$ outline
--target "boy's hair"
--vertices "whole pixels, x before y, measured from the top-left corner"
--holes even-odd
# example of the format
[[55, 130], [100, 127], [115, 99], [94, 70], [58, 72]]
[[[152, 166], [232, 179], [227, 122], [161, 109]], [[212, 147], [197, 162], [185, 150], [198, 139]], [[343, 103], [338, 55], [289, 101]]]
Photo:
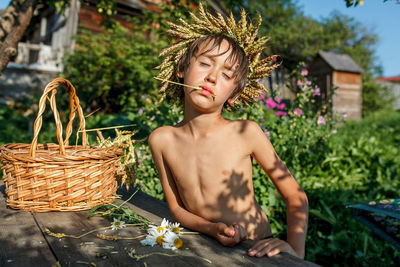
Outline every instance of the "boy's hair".
[[[262, 20], [260, 14], [255, 24], [248, 23], [245, 11], [242, 9], [240, 21], [236, 21], [232, 13], [226, 18], [218, 12], [216, 17], [205, 11], [201, 3], [199, 3], [198, 12], [198, 16], [190, 12], [193, 23], [187, 22], [181, 18], [179, 19], [180, 25], [171, 22], [167, 22], [171, 28], [166, 32], [178, 41], [169, 47], [163, 49], [159, 55], [164, 58], [162, 62], [158, 67], [160, 71], [156, 78], [163, 81], [159, 92], [172, 103], [182, 98], [182, 89], [177, 76], [179, 70], [184, 70], [191, 58], [196, 55], [199, 45], [205, 41], [209, 42], [213, 41], [213, 48], [220, 46], [222, 40], [227, 40], [233, 49], [231, 54], [233, 58], [239, 61], [240, 69], [237, 73], [237, 77], [238, 85], [232, 96], [237, 96], [238, 101], [246, 104], [256, 99], [261, 96], [261, 92], [267, 90], [259, 80], [269, 76], [271, 71], [280, 66], [281, 62], [277, 62], [278, 56], [274, 55], [261, 59], [261, 55], [268, 38], [264, 36], [257, 38], [258, 31]], [[247, 71], [243, 70], [246, 60], [242, 60], [243, 56], [242, 51], [247, 59]], [[241, 75], [247, 72], [247, 78]], [[182, 59], [183, 56], [189, 56], [185, 59]], [[194, 50], [188, 52], [189, 48]]]
[[[225, 40], [228, 42], [229, 46], [228, 50], [221, 52], [218, 56], [226, 53], [230, 51], [230, 54], [226, 60], [233, 66], [237, 66], [235, 69], [233, 76], [237, 84], [230, 97], [238, 96], [245, 87], [249, 70], [249, 63], [244, 50], [235, 40], [229, 37], [222, 34], [215, 34], [213, 35], [204, 36], [194, 41], [189, 47], [178, 62], [177, 71], [180, 72], [185, 73], [190, 64], [191, 59], [208, 53], [221, 46], [222, 42]], [[202, 53], [198, 54], [200, 46], [203, 44], [207, 47], [211, 42], [212, 44], [206, 51], [202, 51]], [[183, 90], [179, 100], [183, 101]]]

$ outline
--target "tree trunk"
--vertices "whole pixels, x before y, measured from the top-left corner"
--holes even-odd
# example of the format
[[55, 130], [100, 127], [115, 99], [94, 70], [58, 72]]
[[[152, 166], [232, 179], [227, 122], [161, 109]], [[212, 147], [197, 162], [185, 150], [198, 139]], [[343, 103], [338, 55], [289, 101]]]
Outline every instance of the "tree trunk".
[[4, 12], [0, 20], [0, 75], [6, 67], [11, 58], [17, 56], [17, 47], [18, 43], [22, 37], [27, 28], [30, 23], [33, 13], [37, 3], [37, 0], [13, 0]]

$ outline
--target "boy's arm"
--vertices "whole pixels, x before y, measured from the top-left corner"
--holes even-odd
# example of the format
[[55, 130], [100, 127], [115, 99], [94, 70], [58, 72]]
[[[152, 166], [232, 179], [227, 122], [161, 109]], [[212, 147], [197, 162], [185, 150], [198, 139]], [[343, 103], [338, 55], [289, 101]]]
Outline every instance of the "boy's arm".
[[252, 151], [252, 155], [267, 174], [284, 199], [287, 210], [287, 222], [288, 228], [287, 237], [287, 241], [296, 252], [299, 257], [304, 258], [305, 248], [305, 241], [307, 229], [308, 213], [308, 200], [306, 195], [277, 154], [271, 143], [258, 125], [254, 122], [249, 122], [249, 129], [248, 134], [250, 135], [247, 140], [251, 143]]
[[163, 156], [163, 148], [165, 143], [168, 143], [168, 132], [159, 128], [150, 135], [148, 141], [152, 154], [153, 160], [156, 166], [163, 189], [164, 194], [171, 212], [175, 219], [184, 227], [206, 234], [215, 238], [225, 246], [232, 246], [247, 238], [247, 233], [243, 233], [243, 229], [233, 225], [228, 227], [227, 225], [221, 222], [215, 223], [207, 220], [186, 210], [180, 197], [170, 169]]

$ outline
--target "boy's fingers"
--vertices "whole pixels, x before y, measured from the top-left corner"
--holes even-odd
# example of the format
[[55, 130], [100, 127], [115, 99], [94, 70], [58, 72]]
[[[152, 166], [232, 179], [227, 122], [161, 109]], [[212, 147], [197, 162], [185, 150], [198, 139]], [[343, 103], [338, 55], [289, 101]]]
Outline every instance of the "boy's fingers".
[[248, 239], [248, 235], [246, 230], [240, 225], [235, 223], [231, 224], [233, 225], [237, 233], [239, 233], [240, 242], [241, 241], [246, 240]]
[[236, 233], [236, 232], [233, 226], [228, 226], [230, 227], [226, 227], [223, 232], [226, 236], [230, 237], [234, 237]]

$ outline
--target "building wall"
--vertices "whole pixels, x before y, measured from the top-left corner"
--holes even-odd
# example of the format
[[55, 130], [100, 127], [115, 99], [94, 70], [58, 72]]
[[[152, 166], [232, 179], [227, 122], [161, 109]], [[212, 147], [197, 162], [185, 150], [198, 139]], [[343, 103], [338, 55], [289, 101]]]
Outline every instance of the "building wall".
[[333, 74], [333, 84], [336, 89], [335, 90], [332, 101], [332, 108], [335, 113], [341, 113], [345, 112], [350, 119], [358, 120], [361, 119], [362, 113], [362, 86], [361, 75], [357, 73], [353, 73], [334, 71]]

